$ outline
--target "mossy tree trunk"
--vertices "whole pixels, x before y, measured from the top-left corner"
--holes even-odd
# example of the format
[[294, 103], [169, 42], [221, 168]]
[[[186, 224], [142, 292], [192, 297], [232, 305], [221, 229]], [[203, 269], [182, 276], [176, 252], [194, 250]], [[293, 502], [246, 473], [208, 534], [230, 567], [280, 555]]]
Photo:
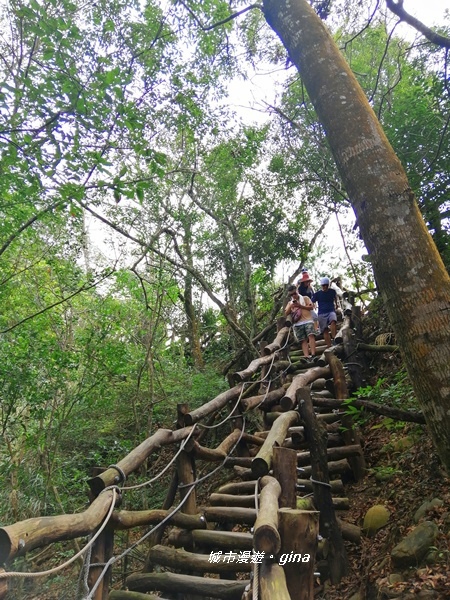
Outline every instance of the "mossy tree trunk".
[[364, 242], [368, 250], [372, 266], [411, 379], [436, 448], [446, 469], [450, 473], [450, 332], [450, 280], [442, 261], [423, 220], [403, 168], [388, 141], [360, 86], [326, 28], [305, 0], [264, 0], [263, 4], [266, 20], [279, 36], [297, 67], [322, 124], [355, 213]]

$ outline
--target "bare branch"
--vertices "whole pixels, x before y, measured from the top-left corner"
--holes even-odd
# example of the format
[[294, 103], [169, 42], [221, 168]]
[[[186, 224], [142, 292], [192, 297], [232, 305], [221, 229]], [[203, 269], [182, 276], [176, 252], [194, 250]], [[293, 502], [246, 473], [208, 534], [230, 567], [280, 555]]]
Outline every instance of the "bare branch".
[[231, 14], [223, 20], [219, 21], [207, 26], [204, 26], [201, 21], [188, 5], [183, 0], [179, 0], [179, 3], [184, 6], [189, 13], [202, 31], [209, 31], [222, 25], [232, 20], [253, 9], [259, 9], [263, 12], [263, 6], [259, 4], [253, 4], [248, 6], [240, 11]]
[[403, 7], [403, 0], [386, 0], [386, 4], [389, 10], [399, 17], [403, 21], [410, 25], [425, 36], [428, 40], [435, 44], [445, 48], [450, 48], [450, 38], [437, 33], [430, 28], [426, 26], [419, 20], [408, 13], [406, 11]]
[[63, 206], [64, 202], [60, 201], [50, 205], [36, 214], [27, 221], [17, 230], [12, 234], [9, 237], [5, 242], [0, 248], [0, 256], [4, 253], [9, 246], [19, 235], [22, 232], [29, 227], [42, 216], [47, 213], [59, 206]]
[[0, 335], [6, 333], [12, 330], [26, 322], [52, 309], [53, 308], [66, 302], [75, 296], [82, 292], [87, 291], [95, 287], [110, 276], [114, 271], [114, 267], [98, 280], [93, 283], [89, 285], [84, 284], [71, 294], [52, 304], [48, 305], [39, 311], [22, 319], [9, 327], [5, 329], [0, 331]]

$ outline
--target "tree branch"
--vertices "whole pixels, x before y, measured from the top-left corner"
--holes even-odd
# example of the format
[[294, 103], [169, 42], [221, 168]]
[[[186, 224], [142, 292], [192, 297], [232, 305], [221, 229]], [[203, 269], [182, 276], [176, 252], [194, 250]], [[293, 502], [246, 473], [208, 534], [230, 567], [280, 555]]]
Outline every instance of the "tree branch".
[[207, 26], [204, 26], [200, 19], [197, 16], [183, 0], [179, 0], [179, 3], [184, 6], [189, 13], [202, 31], [209, 31], [226, 23], [232, 20], [253, 9], [259, 9], [263, 12], [263, 6], [259, 4], [253, 4], [248, 6], [240, 11], [231, 14], [223, 20], [219, 21]]
[[87, 291], [95, 287], [100, 283], [106, 279], [113, 273], [115, 269], [111, 269], [108, 273], [95, 282], [89, 285], [84, 284], [74, 292], [71, 294], [52, 304], [48, 305], [39, 311], [22, 319], [11, 326], [5, 329], [0, 331], [0, 335], [6, 333], [12, 330], [26, 322], [48, 311], [55, 307], [64, 303], [83, 291]]
[[16, 231], [12, 234], [10, 236], [0, 248], [0, 256], [4, 253], [9, 246], [19, 235], [22, 232], [30, 226], [36, 221], [43, 215], [50, 211], [59, 206], [63, 206], [64, 202], [59, 201], [50, 205], [36, 214], [27, 221]]
[[450, 38], [437, 33], [425, 25], [415, 17], [406, 12], [406, 11], [403, 7], [403, 0], [386, 0], [386, 4], [387, 8], [403, 21], [410, 25], [425, 36], [430, 41], [435, 44], [445, 48], [450, 48]]

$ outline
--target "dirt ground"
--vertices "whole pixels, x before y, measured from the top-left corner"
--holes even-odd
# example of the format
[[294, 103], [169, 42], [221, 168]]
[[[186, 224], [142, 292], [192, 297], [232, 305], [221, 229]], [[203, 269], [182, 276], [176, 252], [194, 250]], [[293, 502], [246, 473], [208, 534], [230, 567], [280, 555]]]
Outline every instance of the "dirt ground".
[[[406, 600], [445, 599], [450, 597], [450, 480], [445, 475], [424, 427], [408, 424], [400, 429], [390, 430], [381, 425], [383, 418], [373, 418], [362, 427], [362, 436], [368, 473], [362, 482], [345, 487], [350, 500], [350, 510], [342, 514], [342, 518], [357, 525], [362, 525], [366, 511], [375, 504], [384, 505], [390, 512], [389, 522], [372, 537], [363, 537], [360, 547], [346, 542], [350, 567], [349, 575], [337, 587], [324, 586], [315, 597], [328, 600], [350, 600], [354, 594], [356, 600], [384, 600], [390, 598], [399, 598]], [[434, 555], [434, 564], [421, 564], [400, 573], [391, 563], [390, 550], [414, 528], [414, 514], [422, 503], [437, 497], [443, 501], [443, 505], [428, 513], [424, 519], [434, 521], [439, 529]], [[388, 577], [397, 572], [397, 577]]]

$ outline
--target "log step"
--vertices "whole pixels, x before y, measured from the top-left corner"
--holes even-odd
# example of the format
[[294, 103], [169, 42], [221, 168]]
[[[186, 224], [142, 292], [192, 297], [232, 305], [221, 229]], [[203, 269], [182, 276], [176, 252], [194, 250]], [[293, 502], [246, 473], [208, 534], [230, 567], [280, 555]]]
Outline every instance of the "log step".
[[221, 560], [212, 563], [209, 559], [211, 555], [188, 552], [184, 550], [171, 548], [163, 545], [155, 545], [150, 549], [149, 556], [152, 564], [159, 565], [182, 571], [205, 573], [223, 573], [250, 572], [252, 568], [252, 563], [248, 560], [245, 561], [239, 560], [241, 554], [233, 552], [226, 553], [226, 556], [221, 556]]
[[[255, 508], [255, 495], [240, 495], [217, 493], [212, 493], [209, 497], [209, 501], [212, 506], [239, 507]], [[258, 498], [259, 500], [259, 493]]]
[[208, 548], [222, 550], [238, 549], [241, 550], [252, 550], [253, 546], [253, 536], [251, 533], [239, 532], [234, 532], [207, 530], [202, 530], [198, 529], [192, 531], [192, 537], [195, 544], [199, 546], [204, 546]]
[[145, 594], [143, 593], [124, 590], [114, 590], [109, 593], [108, 600], [167, 600], [162, 597], [151, 594]]
[[257, 480], [253, 480], [249, 481], [243, 481], [230, 483], [223, 485], [218, 488], [217, 492], [221, 494], [249, 494], [255, 491]]
[[218, 598], [224, 600], [240, 600], [245, 589], [250, 584], [250, 580], [242, 580], [234, 581], [219, 579], [207, 578], [196, 576], [183, 575], [167, 572], [162, 573], [137, 573], [129, 576], [126, 580], [126, 585], [131, 591], [144, 592], [159, 591], [172, 593], [193, 594], [210, 598]]

